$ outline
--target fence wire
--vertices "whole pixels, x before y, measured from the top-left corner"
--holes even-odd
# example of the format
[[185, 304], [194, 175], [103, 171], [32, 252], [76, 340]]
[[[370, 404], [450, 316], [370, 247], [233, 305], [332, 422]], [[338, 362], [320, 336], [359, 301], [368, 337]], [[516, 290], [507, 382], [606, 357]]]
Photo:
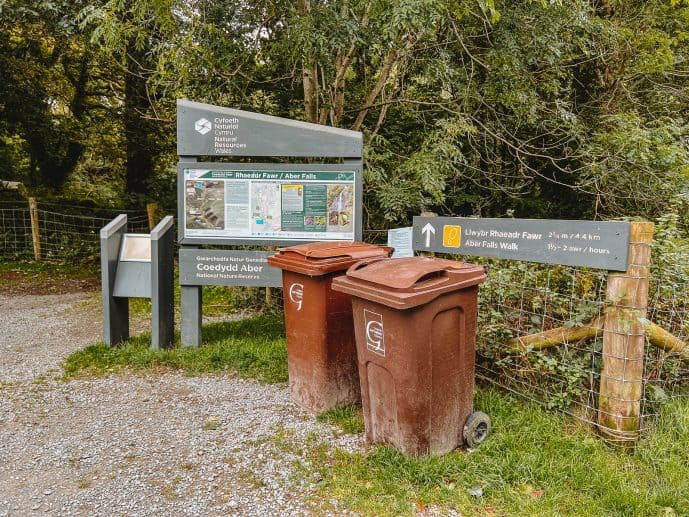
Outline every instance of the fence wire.
[[552, 408], [564, 411], [577, 418], [595, 424], [599, 391], [602, 348], [602, 333], [589, 340], [582, 340], [546, 347], [520, 345], [518, 338], [558, 328], [575, 329], [603, 315], [605, 291], [605, 273], [564, 266], [545, 266], [504, 261], [492, 261], [487, 281], [481, 288], [479, 298], [479, 320], [477, 340], [477, 374], [495, 384]]
[[[99, 233], [101, 228], [123, 211], [103, 209], [89, 209], [83, 207], [39, 204], [37, 215], [41, 256], [42, 260], [72, 262], [97, 262], [99, 258]], [[7, 260], [25, 260], [34, 258], [34, 250], [31, 215], [28, 205], [22, 206], [14, 203], [0, 203], [0, 258]], [[129, 211], [128, 216], [128, 231], [134, 233], [145, 233], [149, 232], [148, 217], [146, 213]]]
[[[479, 320], [477, 336], [477, 376], [514, 393], [593, 425], [598, 425], [598, 414], [601, 397], [601, 373], [603, 366], [603, 335], [602, 324], [608, 304], [606, 300], [607, 272], [574, 267], [531, 264], [496, 260], [477, 260], [474, 256], [471, 261], [488, 263], [490, 268], [488, 279], [479, 292]], [[630, 432], [636, 436], [643, 434], [657, 415], [661, 404], [673, 397], [689, 395], [689, 350], [681, 349], [689, 338], [689, 307], [686, 301], [687, 283], [658, 276], [650, 278], [648, 315], [642, 322], [646, 330], [644, 348], [639, 430]], [[663, 348], [650, 338], [650, 328], [662, 329], [661, 334], [676, 349]], [[626, 370], [618, 383], [629, 382]], [[629, 361], [629, 357], [614, 357], [613, 360], [622, 359]], [[527, 335], [539, 339], [524, 339]]]
[[660, 263], [651, 276], [651, 286], [649, 294], [649, 306], [647, 318], [655, 327], [654, 337], [663, 339], [650, 339], [650, 332], [646, 337], [646, 351], [644, 369], [645, 393], [643, 413], [650, 416], [657, 415], [659, 405], [671, 398], [689, 396], [689, 284], [685, 268], [689, 268], [689, 256], [685, 253], [674, 256], [663, 255], [664, 261], [676, 267], [664, 267]]

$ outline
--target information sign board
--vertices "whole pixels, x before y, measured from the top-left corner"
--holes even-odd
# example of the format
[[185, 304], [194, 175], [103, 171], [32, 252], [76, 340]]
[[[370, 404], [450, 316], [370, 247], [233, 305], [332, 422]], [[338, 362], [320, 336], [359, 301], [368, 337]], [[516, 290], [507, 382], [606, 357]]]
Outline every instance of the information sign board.
[[392, 258], [413, 257], [414, 253], [412, 243], [413, 227], [406, 227], [402, 228], [388, 229], [387, 244], [388, 246], [394, 248]]
[[232, 250], [180, 249], [179, 258], [180, 285], [212, 285], [282, 287], [282, 271], [267, 264], [267, 258], [275, 252], [267, 252]]
[[268, 245], [316, 241], [340, 240], [353, 241], [361, 236], [361, 171], [356, 165], [344, 164], [317, 165], [197, 163], [181, 162], [179, 168], [181, 220], [180, 237], [182, 244], [250, 244]]
[[627, 269], [630, 223], [622, 221], [590, 221], [522, 219], [485, 219], [442, 217], [413, 217], [413, 245], [415, 250], [493, 257], [535, 262], [589, 267], [601, 269], [623, 271]]

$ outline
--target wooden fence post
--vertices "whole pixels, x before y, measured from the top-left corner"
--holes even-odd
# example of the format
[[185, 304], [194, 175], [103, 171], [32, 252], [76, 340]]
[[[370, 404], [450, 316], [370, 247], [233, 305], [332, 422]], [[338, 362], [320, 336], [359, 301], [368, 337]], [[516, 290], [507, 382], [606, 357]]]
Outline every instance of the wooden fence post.
[[607, 282], [603, 337], [602, 362], [598, 415], [598, 427], [603, 436], [622, 445], [633, 445], [639, 437], [641, 420], [640, 410], [643, 393], [643, 378], [645, 335], [644, 320], [648, 303], [649, 275], [654, 224], [647, 222], [631, 222], [628, 270], [622, 273], [609, 273]]
[[148, 221], [149, 227], [149, 231], [152, 231], [158, 223], [158, 203], [154, 202], [152, 203], [148, 203], [146, 207], [147, 211]]
[[36, 261], [40, 261], [42, 257], [41, 248], [41, 244], [39, 223], [38, 208], [36, 199], [33, 196], [28, 198], [32, 237], [34, 256]]
[[273, 304], [272, 288], [268, 286], [266, 287], [265, 296], [265, 307], [268, 308]]

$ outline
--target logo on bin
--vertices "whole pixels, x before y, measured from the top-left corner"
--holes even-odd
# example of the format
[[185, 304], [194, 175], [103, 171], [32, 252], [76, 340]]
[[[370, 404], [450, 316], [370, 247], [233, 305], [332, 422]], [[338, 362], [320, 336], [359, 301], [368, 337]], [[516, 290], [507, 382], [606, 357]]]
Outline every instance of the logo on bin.
[[364, 309], [365, 331], [367, 349], [370, 351], [385, 357], [384, 327], [382, 315], [368, 310]]
[[303, 291], [304, 287], [303, 284], [293, 283], [289, 289], [289, 297], [291, 301], [297, 305], [297, 311], [300, 311], [302, 307], [303, 297]]

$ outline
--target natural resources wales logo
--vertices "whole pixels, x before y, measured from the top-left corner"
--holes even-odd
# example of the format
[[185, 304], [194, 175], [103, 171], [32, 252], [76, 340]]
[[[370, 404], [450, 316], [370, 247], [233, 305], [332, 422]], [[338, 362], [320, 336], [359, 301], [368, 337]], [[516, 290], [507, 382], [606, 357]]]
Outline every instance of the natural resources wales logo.
[[202, 135], [205, 135], [212, 130], [212, 124], [208, 119], [202, 118], [195, 122], [195, 130]]

